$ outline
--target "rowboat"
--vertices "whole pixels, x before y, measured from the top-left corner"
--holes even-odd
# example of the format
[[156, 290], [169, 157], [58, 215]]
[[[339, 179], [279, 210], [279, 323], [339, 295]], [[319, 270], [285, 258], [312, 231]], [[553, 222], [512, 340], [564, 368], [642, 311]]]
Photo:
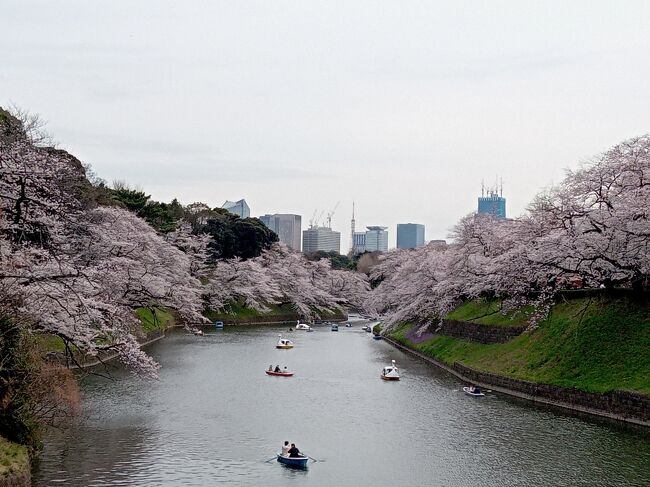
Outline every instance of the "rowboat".
[[336, 324], [332, 324], [331, 327], [331, 331], [338, 331], [338, 325]]
[[462, 388], [465, 394], [470, 396], [477, 397], [481, 397], [486, 395], [478, 389], [474, 389], [473, 387], [464, 387]]
[[399, 375], [398, 370], [395, 364], [395, 360], [392, 360], [392, 364], [389, 366], [385, 366], [382, 371], [381, 378], [387, 381], [396, 381], [401, 379]]
[[381, 340], [382, 338], [382, 336], [378, 334], [374, 334], [373, 337], [376, 340]]
[[215, 323], [214, 324], [216, 329], [223, 329], [224, 327], [224, 323], [221, 321], [215, 321]]
[[310, 457], [306, 456], [292, 457], [288, 457], [278, 454], [277, 457], [277, 461], [285, 465], [295, 468], [303, 468], [301, 469], [307, 468], [307, 463]]
[[279, 339], [276, 345], [277, 350], [278, 349], [290, 349], [294, 347], [294, 345], [292, 341], [287, 339], [282, 338], [282, 335], [278, 335]]
[[265, 371], [267, 375], [273, 376], [290, 377], [294, 375], [294, 372], [276, 372], [272, 370], [267, 370]]

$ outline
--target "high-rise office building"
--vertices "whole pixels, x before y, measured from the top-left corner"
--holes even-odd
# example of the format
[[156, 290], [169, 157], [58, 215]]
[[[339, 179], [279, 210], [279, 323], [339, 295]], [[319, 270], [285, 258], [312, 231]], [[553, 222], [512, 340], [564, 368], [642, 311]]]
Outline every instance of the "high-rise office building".
[[366, 252], [366, 232], [353, 232], [353, 242], [352, 255], [357, 255]]
[[365, 235], [365, 250], [370, 252], [377, 251], [388, 251], [388, 232], [386, 231], [387, 227], [379, 226], [368, 226]]
[[499, 219], [506, 219], [506, 200], [503, 196], [503, 185], [501, 182], [500, 189], [498, 184], [493, 188], [486, 188], [482, 183], [481, 197], [478, 198], [478, 214], [490, 214]]
[[222, 206], [221, 208], [228, 210], [231, 213], [239, 216], [242, 218], [250, 218], [250, 208], [246, 202], [244, 198], [240, 200], [235, 202], [227, 200]]
[[406, 223], [397, 225], [397, 248], [415, 248], [424, 245], [425, 241], [425, 227], [421, 224]]
[[267, 214], [258, 218], [264, 223], [264, 224], [278, 235], [279, 241], [285, 244], [290, 248], [297, 251], [301, 251], [301, 216], [293, 214], [275, 214], [271, 215]]
[[328, 227], [311, 227], [301, 233], [303, 233], [303, 238], [302, 247], [303, 253], [310, 253], [318, 251], [335, 251], [340, 253], [340, 232], [334, 231]]

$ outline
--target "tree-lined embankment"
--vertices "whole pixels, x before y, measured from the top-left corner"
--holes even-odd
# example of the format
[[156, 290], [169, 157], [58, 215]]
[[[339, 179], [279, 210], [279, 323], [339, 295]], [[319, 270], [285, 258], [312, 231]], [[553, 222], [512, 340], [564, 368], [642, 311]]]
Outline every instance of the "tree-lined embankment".
[[[524, 332], [504, 343], [484, 343], [471, 337], [459, 338], [447, 334], [436, 324], [420, 335], [416, 335], [417, 325], [405, 324], [388, 336], [396, 342], [429, 357], [450, 368], [466, 379], [479, 382], [531, 399], [583, 410], [595, 409], [587, 412], [650, 424], [650, 302], [648, 295], [629, 292], [623, 296], [614, 297], [599, 293], [586, 297], [566, 298], [566, 294], [552, 307], [548, 317], [532, 330]], [[518, 326], [526, 313], [503, 314], [489, 310], [490, 303], [478, 302], [464, 303], [445, 318], [481, 325], [510, 327]]]

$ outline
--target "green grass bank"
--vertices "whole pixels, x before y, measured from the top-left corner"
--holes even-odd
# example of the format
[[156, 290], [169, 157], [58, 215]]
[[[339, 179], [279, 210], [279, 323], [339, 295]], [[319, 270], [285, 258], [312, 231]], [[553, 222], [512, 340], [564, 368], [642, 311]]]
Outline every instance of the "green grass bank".
[[[647, 299], [586, 297], [561, 301], [554, 305], [548, 317], [533, 331], [524, 333], [508, 342], [488, 345], [440, 335], [436, 335], [416, 344], [409, 338], [413, 325], [405, 324], [390, 335], [395, 341], [448, 365], [458, 363], [473, 369], [515, 379], [600, 393], [618, 390], [637, 392], [650, 396], [650, 306]], [[524, 319], [525, 313], [515, 317], [491, 312], [490, 303], [472, 302], [461, 305], [446, 318], [509, 326]]]
[[[226, 324], [256, 324], [271, 323], [294, 322], [299, 319], [301, 319], [301, 315], [289, 304], [276, 305], [272, 304], [267, 305], [269, 311], [260, 311], [246, 307], [239, 303], [234, 302], [227, 305], [225, 309], [219, 312], [211, 311], [204, 312], [204, 314], [211, 322], [218, 321], [222, 321]], [[320, 312], [321, 320], [345, 320], [348, 316], [342, 312]]]
[[9, 486], [26, 486], [30, 484], [30, 460], [27, 447], [10, 442], [0, 436], [0, 487]]

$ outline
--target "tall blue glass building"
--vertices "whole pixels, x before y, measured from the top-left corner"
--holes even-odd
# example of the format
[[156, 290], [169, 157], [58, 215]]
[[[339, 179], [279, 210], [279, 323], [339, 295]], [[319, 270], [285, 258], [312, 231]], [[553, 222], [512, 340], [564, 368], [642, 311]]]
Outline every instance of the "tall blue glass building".
[[421, 224], [405, 223], [407, 224], [397, 224], [397, 248], [415, 248], [425, 244], [425, 226]]
[[506, 219], [506, 199], [495, 192], [491, 192], [486, 196], [482, 196], [478, 198], [478, 214], [490, 214], [497, 218], [502, 219]]

